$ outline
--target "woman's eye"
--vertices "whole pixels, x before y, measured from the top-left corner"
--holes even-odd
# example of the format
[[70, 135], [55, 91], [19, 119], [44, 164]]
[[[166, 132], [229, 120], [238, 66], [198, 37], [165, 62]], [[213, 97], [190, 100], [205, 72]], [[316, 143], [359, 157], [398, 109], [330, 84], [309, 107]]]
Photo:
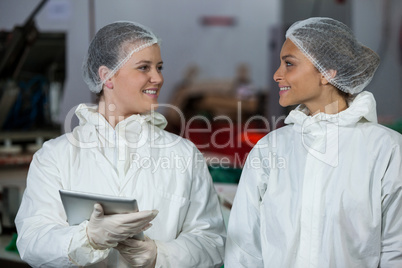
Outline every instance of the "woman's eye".
[[157, 69], [159, 72], [163, 70], [163, 66], [158, 66]]
[[137, 69], [144, 71], [148, 70], [149, 68], [149, 66], [145, 65], [146, 66], [141, 66]]
[[291, 63], [287, 61], [285, 62], [286, 66], [292, 66], [292, 63]]

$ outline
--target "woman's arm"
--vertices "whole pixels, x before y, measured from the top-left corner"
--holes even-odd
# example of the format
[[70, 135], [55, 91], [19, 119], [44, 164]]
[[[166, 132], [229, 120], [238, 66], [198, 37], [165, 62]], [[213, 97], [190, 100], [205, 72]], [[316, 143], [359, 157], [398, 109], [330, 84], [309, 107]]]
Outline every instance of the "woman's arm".
[[[18, 237], [17, 246], [22, 259], [34, 267], [44, 266], [49, 267], [67, 267], [75, 265], [70, 260], [68, 256], [68, 252], [72, 238], [78, 234], [83, 234], [85, 240], [85, 227], [81, 225], [79, 226], [69, 226], [66, 220], [66, 216], [61, 202], [58, 190], [62, 188], [61, 175], [60, 169], [63, 164], [58, 163], [58, 159], [64, 159], [66, 162], [68, 157], [66, 151], [59, 155], [60, 152], [53, 141], [45, 143], [42, 149], [37, 152], [34, 156], [29, 169], [27, 181], [27, 186], [15, 221], [18, 232]], [[107, 257], [108, 251], [98, 252], [96, 261], [99, 261]]]
[[[243, 170], [229, 218], [228, 230], [228, 234], [225, 253], [225, 267], [232, 268], [263, 267], [263, 262], [261, 250], [260, 225], [260, 200], [261, 194], [258, 180], [267, 175], [263, 173], [262, 167], [258, 167], [258, 160], [262, 158], [258, 155], [258, 149], [253, 149], [248, 157]], [[251, 163], [257, 163], [256, 166]]]
[[226, 237], [226, 232], [222, 215], [217, 195], [213, 186], [212, 180], [204, 160], [200, 152], [195, 149], [192, 168], [192, 177], [193, 181], [190, 193], [190, 202], [188, 210], [181, 232], [175, 240], [167, 242], [155, 241], [157, 246], [157, 258], [156, 267], [219, 267], [223, 264], [224, 252], [224, 245]]
[[380, 267], [402, 267], [402, 150], [401, 146], [395, 146], [392, 150], [392, 154], [389, 161], [388, 166], [382, 181], [382, 233]]

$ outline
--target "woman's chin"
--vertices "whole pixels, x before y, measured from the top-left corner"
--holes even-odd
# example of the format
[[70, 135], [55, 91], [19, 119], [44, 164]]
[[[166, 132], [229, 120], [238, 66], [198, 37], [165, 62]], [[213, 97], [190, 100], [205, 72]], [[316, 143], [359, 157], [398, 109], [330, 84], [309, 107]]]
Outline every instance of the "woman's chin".
[[155, 103], [150, 105], [150, 106], [147, 110], [148, 112], [155, 111], [159, 106], [159, 105], [156, 101]]
[[283, 101], [279, 100], [279, 102], [280, 106], [284, 107], [284, 108], [289, 106], [289, 104], [285, 101], [281, 100]]

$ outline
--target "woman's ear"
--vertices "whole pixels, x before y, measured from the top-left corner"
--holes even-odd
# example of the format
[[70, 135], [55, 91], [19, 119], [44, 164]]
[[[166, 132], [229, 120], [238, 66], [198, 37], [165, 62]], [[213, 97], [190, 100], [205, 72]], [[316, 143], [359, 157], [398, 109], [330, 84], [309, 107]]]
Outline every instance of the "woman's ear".
[[[321, 83], [324, 85], [330, 84], [329, 83], [328, 79], [323, 75], [325, 74], [321, 74]], [[327, 71], [330, 75], [331, 78], [334, 78], [336, 75], [337, 71], [335, 70], [331, 70], [333, 69]]]
[[[99, 76], [102, 82], [103, 81], [104, 81], [107, 76], [109, 75], [110, 71], [106, 66], [100, 66], [98, 72], [99, 72]], [[104, 83], [105, 86], [109, 89], [113, 89], [113, 81], [112, 83], [111, 78], [108, 78]]]

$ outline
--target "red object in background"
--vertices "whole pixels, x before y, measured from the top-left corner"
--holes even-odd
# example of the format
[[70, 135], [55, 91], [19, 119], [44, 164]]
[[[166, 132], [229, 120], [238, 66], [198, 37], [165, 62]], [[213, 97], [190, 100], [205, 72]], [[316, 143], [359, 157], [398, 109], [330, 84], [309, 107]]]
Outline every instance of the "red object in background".
[[[184, 136], [195, 144], [202, 153], [217, 154], [215, 155], [226, 156], [232, 160], [232, 165], [237, 168], [243, 164], [248, 154], [259, 139], [260, 139], [269, 133], [258, 127], [258, 124], [249, 124], [246, 130], [243, 125], [230, 124], [227, 122], [214, 122], [209, 125], [209, 129], [205, 121], [198, 121], [196, 120], [187, 126], [187, 131]], [[255, 131], [256, 128], [258, 132]]]
[[242, 143], [247, 143], [255, 145], [258, 141], [266, 135], [267, 135], [267, 133], [263, 133], [249, 132], [242, 132], [239, 138], [241, 139]]
[[346, 0], [335, 0], [335, 2], [339, 4], [343, 4], [346, 3]]
[[236, 21], [234, 17], [228, 16], [203, 16], [200, 21], [203, 26], [234, 26], [236, 23]]
[[14, 155], [10, 154], [12, 155], [0, 155], [0, 167], [2, 166], [21, 165], [25, 165], [29, 166], [29, 165], [32, 160], [33, 155], [31, 154], [20, 154]]

